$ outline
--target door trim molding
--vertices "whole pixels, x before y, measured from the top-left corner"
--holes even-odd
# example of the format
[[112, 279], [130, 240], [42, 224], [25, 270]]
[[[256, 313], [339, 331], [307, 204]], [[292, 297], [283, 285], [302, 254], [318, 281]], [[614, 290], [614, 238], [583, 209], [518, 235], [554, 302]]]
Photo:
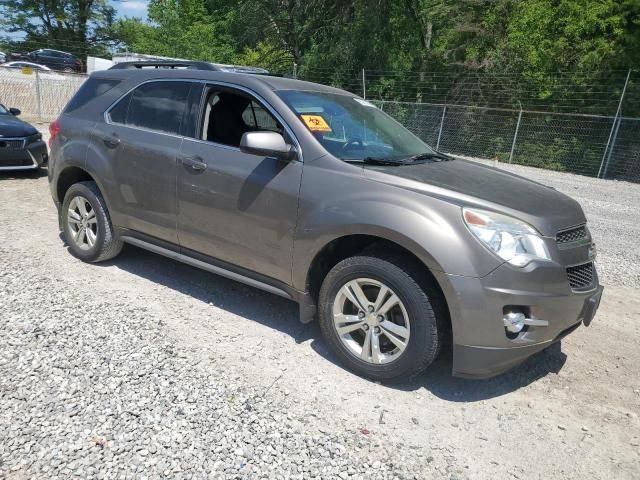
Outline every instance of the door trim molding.
[[120, 237], [124, 242], [147, 250], [181, 262], [245, 284], [280, 296], [288, 299], [295, 300], [293, 296], [288, 292], [282, 289], [266, 283], [212, 264], [192, 257], [154, 244], [125, 234]]

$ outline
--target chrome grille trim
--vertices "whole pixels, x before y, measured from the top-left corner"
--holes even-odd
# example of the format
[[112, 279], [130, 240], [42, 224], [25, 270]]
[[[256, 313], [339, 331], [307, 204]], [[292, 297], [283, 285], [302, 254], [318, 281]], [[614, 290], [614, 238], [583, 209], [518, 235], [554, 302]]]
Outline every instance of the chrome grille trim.
[[26, 140], [26, 138], [8, 138], [0, 137], [0, 149], [4, 150], [6, 149], [15, 150], [19, 150], [24, 148]]

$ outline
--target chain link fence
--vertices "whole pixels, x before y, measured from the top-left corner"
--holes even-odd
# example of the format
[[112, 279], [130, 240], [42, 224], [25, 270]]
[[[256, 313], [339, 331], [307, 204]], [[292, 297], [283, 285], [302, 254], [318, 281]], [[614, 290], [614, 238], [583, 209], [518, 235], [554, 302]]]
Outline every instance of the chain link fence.
[[425, 104], [402, 102], [374, 102], [383, 110], [396, 119], [424, 141], [438, 150], [452, 154], [524, 165], [597, 177], [640, 182], [640, 118], [571, 114], [449, 105]]
[[81, 74], [71, 74], [48, 71], [42, 71], [34, 69], [0, 68], [0, 102], [7, 107], [14, 107], [20, 109], [25, 120], [41, 122], [49, 122], [54, 120], [88, 76]]
[[[451, 154], [531, 166], [603, 178], [640, 182], [640, 118], [623, 116], [618, 111], [615, 116], [513, 109], [440, 103], [426, 103], [372, 100], [383, 110], [395, 118], [427, 143], [437, 149]], [[87, 75], [0, 68], [0, 103], [21, 109], [24, 118], [33, 121], [48, 122], [55, 119], [86, 78]], [[354, 91], [358, 89], [355, 82], [351, 89], [346, 85], [338, 85]], [[361, 86], [365, 85], [363, 76]]]

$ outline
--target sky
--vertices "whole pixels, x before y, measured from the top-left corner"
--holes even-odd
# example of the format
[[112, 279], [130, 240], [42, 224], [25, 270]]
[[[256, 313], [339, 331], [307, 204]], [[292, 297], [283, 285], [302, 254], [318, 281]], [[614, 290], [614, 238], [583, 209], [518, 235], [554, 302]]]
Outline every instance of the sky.
[[110, 4], [115, 8], [117, 12], [119, 17], [135, 17], [146, 18], [146, 12], [147, 8], [148, 0], [124, 0], [116, 1], [110, 0]]

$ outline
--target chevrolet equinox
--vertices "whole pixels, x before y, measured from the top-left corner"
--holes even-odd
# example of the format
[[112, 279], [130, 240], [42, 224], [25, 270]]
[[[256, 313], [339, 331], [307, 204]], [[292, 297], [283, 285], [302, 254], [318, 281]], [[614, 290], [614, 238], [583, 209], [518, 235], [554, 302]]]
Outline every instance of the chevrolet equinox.
[[580, 204], [556, 190], [503, 171], [435, 151], [370, 102], [345, 91], [302, 81], [258, 74], [231, 73], [209, 64], [192, 63], [170, 65], [120, 64], [109, 70], [92, 74], [51, 126], [49, 181], [62, 232], [71, 253], [85, 262], [101, 262], [117, 256], [125, 242], [296, 301], [302, 322], [317, 318], [328, 348], [343, 365], [366, 378], [387, 382], [415, 376], [432, 363], [445, 343], [452, 346], [454, 376], [486, 378], [509, 369], [593, 319], [602, 293], [594, 262], [595, 250]]

